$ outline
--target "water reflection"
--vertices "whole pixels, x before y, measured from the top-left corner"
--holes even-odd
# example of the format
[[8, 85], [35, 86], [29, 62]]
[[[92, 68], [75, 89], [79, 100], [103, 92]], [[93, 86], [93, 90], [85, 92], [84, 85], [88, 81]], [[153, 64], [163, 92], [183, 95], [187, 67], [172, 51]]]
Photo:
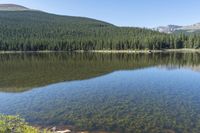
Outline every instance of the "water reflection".
[[105, 54], [83, 53], [34, 53], [27, 54], [0, 54], [0, 91], [5, 92], [17, 92], [26, 91], [32, 88], [44, 86], [49, 84], [61, 82], [66, 81], [79, 80], [91, 78], [106, 74], [114, 71], [121, 70], [130, 70], [148, 67], [155, 66], [161, 66], [169, 68], [180, 68], [185, 67], [190, 68], [196, 71], [200, 70], [200, 54], [196, 53], [170, 53], [148, 54]]
[[[200, 63], [199, 54], [179, 54], [175, 53], [157, 54], [80, 54], [54, 54], [47, 54], [15, 55], [8, 55], [0, 66], [6, 71], [11, 71], [15, 73], [9, 75], [15, 75], [13, 79], [18, 80], [17, 75], [20, 81], [25, 78], [24, 83], [36, 80], [37, 86], [47, 85], [43, 87], [38, 87], [31, 90], [27, 90], [23, 92], [11, 93], [13, 90], [4, 89], [3, 91], [11, 91], [8, 93], [4, 92], [0, 93], [0, 113], [11, 114], [20, 114], [33, 124], [46, 125], [71, 125], [83, 130], [103, 130], [125, 132], [146, 132], [150, 133], [161, 132], [192, 132], [197, 133], [200, 129], [200, 81], [200, 73], [198, 72]], [[38, 73], [32, 73], [31, 78], [26, 80], [26, 75], [31, 70]], [[20, 73], [12, 71], [11, 68], [16, 68]], [[53, 84], [51, 83], [65, 81], [60, 83]], [[48, 77], [53, 74], [56, 77]], [[12, 81], [11, 77], [7, 78]], [[44, 81], [40, 82], [41, 78]]]

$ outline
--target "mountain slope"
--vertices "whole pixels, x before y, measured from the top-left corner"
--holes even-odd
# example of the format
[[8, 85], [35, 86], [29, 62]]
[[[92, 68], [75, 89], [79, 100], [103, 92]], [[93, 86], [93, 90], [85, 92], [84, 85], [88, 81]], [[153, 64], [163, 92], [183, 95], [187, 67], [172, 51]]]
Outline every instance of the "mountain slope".
[[0, 45], [0, 50], [21, 50], [25, 51], [48, 50], [63, 50], [67, 51], [78, 50], [83, 50], [106, 49], [131, 49], [129, 48], [137, 49], [141, 49], [145, 47], [138, 45], [143, 43], [139, 41], [145, 36], [156, 35], [163, 35], [157, 32], [145, 29], [138, 28], [118, 27], [109, 23], [93, 19], [81, 17], [63, 16], [51, 14], [39, 11], [32, 11], [28, 10], [26, 11], [0, 11]]
[[172, 33], [176, 31], [177, 29], [181, 28], [181, 26], [175, 25], [170, 25], [166, 26], [162, 26], [154, 28], [153, 29], [153, 30], [165, 33]]
[[[146, 49], [155, 50], [179, 48], [199, 48], [200, 40], [198, 36], [192, 36], [191, 38], [188, 36], [178, 36], [170, 35], [162, 33], [148, 29], [137, 28], [131, 27], [119, 27], [106, 22], [101, 21], [93, 19], [81, 17], [65, 16], [51, 14], [40, 11], [32, 10], [27, 10], [7, 11], [3, 10], [5, 11], [0, 11], [0, 51], [37, 51], [42, 50], [65, 51], [70, 51], [81, 50], [85, 51], [94, 50], [142, 50]], [[8, 6], [11, 10], [12, 8]]]
[[14, 4], [0, 4], [0, 11], [20, 11], [29, 10], [29, 9], [23, 6], [18, 5]]

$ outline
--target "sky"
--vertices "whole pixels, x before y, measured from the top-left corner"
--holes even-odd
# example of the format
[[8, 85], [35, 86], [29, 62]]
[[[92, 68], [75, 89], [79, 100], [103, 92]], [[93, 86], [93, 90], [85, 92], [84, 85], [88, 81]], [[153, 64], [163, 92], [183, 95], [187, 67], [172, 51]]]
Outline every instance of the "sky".
[[33, 9], [37, 9], [48, 12], [56, 14], [87, 17], [102, 20], [120, 26], [146, 27], [149, 28], [160, 26], [163, 26], [171, 24], [182, 25], [188, 25], [200, 22], [200, 0], [0, 0], [0, 4], [10, 3], [22, 5]]

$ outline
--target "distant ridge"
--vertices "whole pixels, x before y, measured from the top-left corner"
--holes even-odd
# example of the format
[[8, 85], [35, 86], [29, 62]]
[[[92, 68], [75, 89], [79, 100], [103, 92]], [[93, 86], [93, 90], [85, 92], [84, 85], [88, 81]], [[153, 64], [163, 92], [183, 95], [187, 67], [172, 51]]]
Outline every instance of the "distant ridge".
[[188, 33], [199, 33], [200, 31], [200, 23], [196, 23], [196, 24], [184, 26], [173, 25], [163, 26], [158, 27], [154, 28], [153, 29], [153, 30], [165, 33], [170, 33], [168, 34], [173, 33], [177, 33], [181, 32]]
[[0, 4], [0, 11], [20, 11], [29, 10], [29, 8], [19, 5], [13, 4]]

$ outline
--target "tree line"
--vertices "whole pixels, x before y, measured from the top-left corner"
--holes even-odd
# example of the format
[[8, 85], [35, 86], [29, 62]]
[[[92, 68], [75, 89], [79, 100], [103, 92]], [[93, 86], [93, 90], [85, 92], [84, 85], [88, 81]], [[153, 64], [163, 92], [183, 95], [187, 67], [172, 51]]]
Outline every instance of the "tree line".
[[67, 51], [82, 50], [86, 51], [91, 50], [137, 50], [142, 50], [146, 49], [153, 50], [169, 49], [190, 48], [194, 48], [196, 49], [200, 47], [200, 36], [197, 34], [186, 35], [182, 33], [177, 35], [173, 34], [167, 34], [161, 33], [147, 29], [127, 27], [118, 27], [111, 24], [100, 21], [87, 18], [76, 17], [62, 16], [55, 15], [42, 12], [34, 11], [12, 12], [4, 12], [0, 12], [0, 50], [3, 50], [10, 51], [8, 50], [25, 51], [54, 50], [55, 51]]

